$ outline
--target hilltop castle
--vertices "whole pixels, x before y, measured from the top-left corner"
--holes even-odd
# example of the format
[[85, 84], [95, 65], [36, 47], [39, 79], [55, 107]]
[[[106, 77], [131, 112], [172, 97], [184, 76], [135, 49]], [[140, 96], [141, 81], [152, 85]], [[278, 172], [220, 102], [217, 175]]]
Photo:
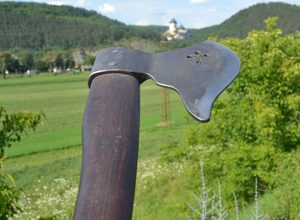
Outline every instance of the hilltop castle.
[[178, 39], [180, 40], [185, 39], [189, 37], [190, 37], [190, 31], [183, 27], [183, 25], [180, 25], [178, 29], [177, 25], [177, 21], [173, 18], [169, 23], [169, 28], [162, 36], [164, 40], [170, 41], [174, 39]]

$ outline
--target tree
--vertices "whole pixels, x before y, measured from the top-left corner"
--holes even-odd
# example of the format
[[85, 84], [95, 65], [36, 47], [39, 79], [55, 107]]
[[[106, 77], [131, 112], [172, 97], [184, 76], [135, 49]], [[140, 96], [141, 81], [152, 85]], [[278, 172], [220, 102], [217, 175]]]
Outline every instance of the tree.
[[196, 176], [198, 161], [202, 160], [206, 165], [207, 179], [213, 182], [214, 178], [219, 178], [227, 191], [227, 196], [235, 192], [239, 198], [249, 202], [253, 196], [253, 183], [256, 177], [260, 183], [259, 189], [262, 193], [280, 186], [278, 179], [279, 168], [283, 165], [283, 161], [300, 146], [300, 60], [299, 56], [300, 50], [300, 33], [282, 35], [282, 31], [276, 27], [277, 18], [268, 18], [266, 22], [266, 28], [260, 31], [256, 30], [250, 32], [245, 39], [229, 38], [216, 40], [226, 45], [237, 53], [241, 61], [241, 71], [238, 77], [226, 91], [224, 95], [219, 98], [214, 105], [211, 120], [209, 124], [193, 125], [186, 133], [186, 139], [181, 143], [167, 145], [162, 150], [162, 160], [169, 162], [180, 161], [190, 163], [190, 170], [186, 173], [191, 173], [191, 178]]
[[89, 55], [84, 59], [84, 64], [91, 65], [93, 65], [95, 60], [95, 56]]
[[0, 220], [6, 220], [14, 214], [22, 210], [18, 207], [17, 203], [19, 198], [20, 192], [20, 191], [16, 186], [14, 179], [10, 174], [4, 173], [2, 171], [2, 165], [0, 162]]
[[[220, 132], [218, 137], [214, 137], [218, 140], [230, 137], [231, 141], [222, 142], [227, 144], [233, 141], [242, 141], [249, 144], [274, 146], [285, 151], [290, 151], [298, 147], [300, 143], [300, 120], [299, 116], [300, 112], [300, 60], [299, 56], [300, 48], [300, 33], [282, 36], [282, 31], [276, 28], [277, 18], [270, 18], [266, 20], [266, 29], [262, 31], [251, 31], [245, 40], [233, 39], [222, 40], [223, 43], [231, 48], [239, 55], [242, 65], [241, 73], [231, 87], [227, 90], [229, 95], [227, 100], [222, 100], [216, 104], [215, 113], [216, 117], [221, 120], [215, 121], [216, 129]], [[235, 106], [235, 111], [232, 106]]]
[[63, 68], [64, 66], [64, 61], [63, 57], [61, 53], [59, 53], [56, 58], [55, 61], [55, 66], [58, 67]]
[[20, 209], [17, 204], [20, 193], [20, 190], [16, 187], [15, 182], [12, 176], [6, 173], [3, 173], [1, 169], [5, 158], [4, 151], [4, 147], [11, 147], [13, 142], [20, 141], [22, 134], [26, 134], [28, 130], [35, 130], [40, 122], [44, 115], [43, 113], [39, 113], [21, 112], [11, 114], [7, 113], [6, 109], [0, 106], [0, 220], [5, 220], [14, 215]]
[[66, 58], [65, 65], [66, 68], [74, 68], [75, 64], [75, 62], [71, 56], [67, 56]]
[[17, 72], [19, 69], [20, 65], [18, 59], [15, 59], [10, 53], [4, 52], [0, 54], [0, 58], [1, 66], [2, 71], [6, 71], [6, 70], [10, 72]]
[[46, 63], [46, 62], [41, 59], [39, 59], [37, 60], [35, 65], [38, 72], [46, 72], [50, 69], [49, 68], [50, 65]]
[[30, 70], [33, 68], [35, 63], [34, 62], [34, 57], [32, 53], [28, 52], [29, 53], [26, 53], [23, 59], [23, 64], [25, 68], [25, 69]]

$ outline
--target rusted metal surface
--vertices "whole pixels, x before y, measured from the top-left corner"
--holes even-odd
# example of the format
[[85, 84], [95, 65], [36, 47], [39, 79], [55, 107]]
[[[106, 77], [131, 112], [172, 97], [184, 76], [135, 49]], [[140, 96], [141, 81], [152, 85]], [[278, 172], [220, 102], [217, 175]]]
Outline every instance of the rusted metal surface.
[[116, 72], [133, 75], [141, 81], [143, 81], [150, 78], [154, 80], [156, 84], [173, 89], [178, 92], [181, 97], [186, 108], [191, 115], [201, 122], [208, 122], [212, 106], [215, 100], [224, 89], [232, 82], [239, 72], [240, 66], [240, 62], [237, 56], [229, 49], [220, 44], [210, 41], [206, 41], [189, 47], [155, 54], [151, 54], [136, 50], [125, 48], [108, 48], [101, 51], [97, 56], [89, 82], [90, 85], [95, 77], [104, 74], [108, 74], [112, 72]]
[[138, 152], [140, 92], [139, 87], [140, 83], [136, 78], [129, 75], [121, 74], [110, 74], [98, 76], [94, 79], [90, 89], [83, 121], [83, 157], [80, 187], [74, 217], [75, 220], [123, 220], [131, 219], [134, 195]]

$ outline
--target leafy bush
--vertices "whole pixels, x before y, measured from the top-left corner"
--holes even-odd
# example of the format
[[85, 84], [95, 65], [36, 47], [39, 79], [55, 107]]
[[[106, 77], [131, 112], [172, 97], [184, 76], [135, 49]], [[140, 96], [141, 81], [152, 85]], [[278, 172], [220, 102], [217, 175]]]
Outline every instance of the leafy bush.
[[241, 72], [237, 79], [227, 91], [228, 95], [216, 103], [213, 116], [216, 119], [208, 126], [213, 129], [205, 129], [209, 134], [205, 135], [201, 135], [203, 143], [207, 139], [214, 139], [219, 145], [226, 146], [231, 142], [243, 142], [253, 145], [266, 145], [276, 147], [288, 152], [300, 145], [300, 96], [299, 92], [300, 76], [300, 33], [293, 34], [282, 36], [281, 31], [275, 27], [277, 18], [269, 18], [266, 22], [266, 30], [262, 31], [254, 31], [250, 32], [247, 38], [242, 40], [238, 39], [227, 39], [220, 41], [233, 49], [240, 57], [242, 65]]
[[293, 151], [286, 156], [285, 160], [283, 160], [279, 166], [279, 171], [276, 176], [278, 183], [280, 186], [276, 191], [274, 196], [276, 201], [280, 201], [278, 208], [273, 211], [272, 215], [278, 219], [283, 219], [284, 216], [288, 216], [290, 220], [291, 219], [300, 219], [300, 169], [299, 165], [300, 157], [300, 149], [296, 149], [298, 150]]
[[20, 190], [16, 187], [14, 179], [11, 175], [2, 172], [1, 167], [2, 169], [4, 158], [4, 147], [12, 147], [12, 142], [21, 141], [21, 135], [25, 133], [31, 129], [35, 129], [40, 122], [43, 116], [43, 113], [27, 113], [21, 112], [12, 114], [8, 114], [4, 107], [0, 107], [0, 220], [5, 219], [13, 215], [18, 211], [20, 211], [20, 208], [17, 203], [20, 195]]
[[17, 142], [21, 140], [21, 135], [23, 134], [27, 134], [27, 131], [31, 129], [35, 130], [37, 126], [41, 121], [45, 114], [41, 113], [21, 112], [11, 114], [7, 113], [7, 112], [5, 108], [0, 106], [0, 160], [4, 155], [4, 147], [11, 147], [13, 142]]
[[4, 220], [8, 219], [9, 216], [11, 216], [21, 210], [17, 203], [21, 191], [16, 187], [15, 182], [12, 176], [8, 174], [1, 171], [2, 166], [0, 162], [0, 220]]
[[[207, 178], [208, 182], [213, 184], [215, 178], [219, 178], [222, 183], [224, 191], [224, 200], [228, 200], [229, 206], [234, 207], [230, 197], [234, 191], [244, 207], [253, 197], [253, 183], [257, 177], [259, 183], [258, 187], [261, 193], [283, 186], [287, 182], [279, 181], [278, 175], [282, 174], [283, 161], [288, 160], [290, 153], [299, 147], [300, 141], [300, 96], [299, 92], [300, 76], [300, 33], [282, 35], [281, 30], [276, 28], [277, 18], [268, 18], [266, 22], [266, 29], [261, 31], [254, 30], [244, 39], [229, 38], [224, 40], [217, 40], [234, 50], [240, 58], [242, 66], [240, 75], [219, 99], [214, 106], [210, 123], [203, 125], [193, 125], [187, 130], [185, 139], [179, 143], [171, 143], [162, 147], [161, 160], [168, 163], [175, 161], [184, 161], [190, 164], [186, 172], [189, 177], [191, 189], [201, 189], [201, 184], [196, 178], [198, 161], [202, 160], [206, 164]], [[291, 193], [291, 197], [295, 198], [294, 193]], [[295, 177], [298, 182], [299, 177]], [[300, 208], [296, 208], [299, 213]]]

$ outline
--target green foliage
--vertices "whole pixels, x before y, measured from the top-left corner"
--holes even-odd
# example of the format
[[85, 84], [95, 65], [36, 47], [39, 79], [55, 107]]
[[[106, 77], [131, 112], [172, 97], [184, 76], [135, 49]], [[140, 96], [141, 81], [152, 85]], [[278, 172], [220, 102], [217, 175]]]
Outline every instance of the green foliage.
[[18, 59], [14, 58], [10, 53], [4, 52], [0, 52], [0, 74], [4, 74], [6, 70], [10, 72], [17, 72], [19, 69], [20, 65]]
[[34, 62], [34, 58], [32, 53], [28, 52], [29, 53], [26, 53], [23, 59], [23, 64], [26, 70], [30, 70], [33, 69], [35, 63]]
[[290, 152], [286, 157], [281, 163], [279, 167], [279, 171], [276, 176], [278, 183], [281, 187], [274, 193], [275, 200], [280, 201], [280, 203], [277, 208], [273, 210], [273, 216], [275, 216], [282, 219], [285, 215], [290, 219], [299, 219], [300, 217], [300, 170], [299, 164], [300, 158], [300, 149]]
[[49, 70], [49, 68], [50, 64], [45, 62], [45, 61], [42, 60], [40, 59], [36, 61], [36, 63], [35, 67], [37, 71], [41, 72], [45, 72]]
[[85, 58], [84, 63], [84, 64], [91, 65], [93, 65], [95, 60], [95, 56], [89, 55]]
[[2, 172], [2, 165], [0, 160], [0, 220], [7, 220], [9, 216], [10, 217], [11, 217], [19, 211], [21, 211], [21, 210], [17, 203], [21, 192], [16, 186], [14, 179], [11, 175]]
[[[169, 144], [163, 147], [161, 157], [162, 161], [169, 163], [180, 161], [189, 163], [190, 168], [186, 170], [192, 189], [200, 188], [201, 183], [195, 179], [199, 160], [202, 160], [206, 165], [207, 179], [211, 184], [215, 178], [219, 178], [224, 186], [224, 200], [229, 201], [234, 191], [242, 205], [252, 201], [253, 195], [253, 185], [255, 178], [258, 178], [260, 192], [263, 193], [281, 186], [285, 183], [278, 180], [278, 175], [283, 174], [283, 170], [280, 168], [289, 157], [290, 153], [299, 147], [300, 141], [300, 96], [299, 92], [300, 76], [300, 33], [282, 36], [282, 31], [276, 28], [276, 18], [269, 18], [266, 22], [266, 30], [258, 31], [253, 31], [244, 39], [229, 38], [224, 40], [217, 40], [234, 50], [240, 58], [242, 64], [241, 73], [220, 99], [215, 103], [210, 123], [203, 125], [193, 125], [187, 131], [183, 141]], [[296, 198], [297, 190], [293, 188], [290, 194], [292, 198], [288, 199], [289, 204]], [[294, 203], [290, 209], [300, 210]], [[295, 181], [299, 181], [299, 177], [295, 177]], [[234, 203], [228, 203], [232, 208]]]
[[63, 54], [58, 54], [54, 62], [54, 63], [56, 67], [60, 67], [63, 68], [64, 66], [64, 61], [62, 55]]
[[26, 134], [28, 130], [32, 129], [35, 130], [37, 126], [40, 122], [44, 114], [42, 113], [20, 112], [12, 114], [8, 114], [5, 108], [0, 106], [0, 160], [4, 155], [4, 147], [10, 147], [12, 146], [12, 142], [18, 142], [21, 140], [21, 136], [22, 134]]
[[[299, 57], [300, 45], [300, 33], [283, 36], [281, 30], [275, 28], [276, 18], [271, 18], [266, 20], [267, 26], [267, 31], [252, 31], [245, 40], [231, 39], [221, 41], [230, 47], [239, 55], [242, 65], [241, 73], [234, 84], [228, 90], [228, 98], [220, 101], [216, 104], [215, 113], [217, 119], [213, 125], [220, 133], [226, 137], [230, 134], [231, 141], [243, 141], [250, 144], [274, 146], [288, 152], [300, 145], [300, 120], [299, 116], [300, 112], [300, 90], [299, 86], [300, 80], [300, 61]], [[229, 115], [234, 113], [234, 118]], [[223, 121], [217, 120], [222, 117]], [[235, 109], [231, 108], [235, 105]]]
[[11, 175], [2, 172], [2, 162], [4, 155], [4, 147], [12, 147], [12, 142], [21, 141], [21, 135], [25, 133], [26, 134], [27, 130], [35, 129], [40, 122], [43, 116], [42, 113], [29, 113], [20, 112], [12, 114], [8, 114], [5, 108], [0, 106], [0, 219], [3, 220], [7, 219], [17, 213], [20, 209], [17, 203], [20, 195], [20, 190], [16, 187], [14, 179]]

